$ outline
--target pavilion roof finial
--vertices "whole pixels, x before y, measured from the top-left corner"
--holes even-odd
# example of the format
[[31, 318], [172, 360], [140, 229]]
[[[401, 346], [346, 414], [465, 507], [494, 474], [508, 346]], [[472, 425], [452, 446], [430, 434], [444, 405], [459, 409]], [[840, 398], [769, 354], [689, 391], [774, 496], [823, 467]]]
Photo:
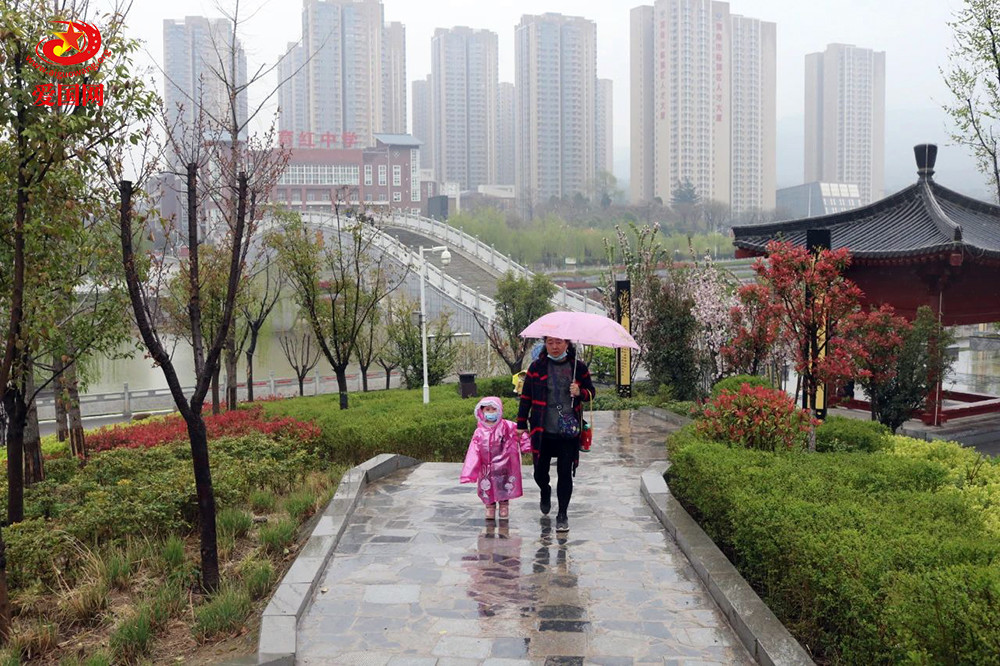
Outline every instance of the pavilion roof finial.
[[936, 144], [919, 144], [913, 147], [917, 165], [917, 171], [919, 179], [929, 179], [933, 176], [937, 150]]

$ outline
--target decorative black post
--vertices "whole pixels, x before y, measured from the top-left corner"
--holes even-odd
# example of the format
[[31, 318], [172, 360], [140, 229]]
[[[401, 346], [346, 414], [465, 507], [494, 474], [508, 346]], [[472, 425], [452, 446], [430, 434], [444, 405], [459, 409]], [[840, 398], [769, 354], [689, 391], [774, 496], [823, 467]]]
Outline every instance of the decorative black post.
[[[617, 348], [616, 353], [616, 386], [617, 392], [620, 397], [630, 398], [632, 394], [631, 367], [631, 350], [627, 348]], [[616, 290], [615, 295], [616, 312], [615, 313], [617, 321], [631, 334], [630, 314], [631, 310], [631, 299], [630, 280], [616, 280], [615, 286]]]

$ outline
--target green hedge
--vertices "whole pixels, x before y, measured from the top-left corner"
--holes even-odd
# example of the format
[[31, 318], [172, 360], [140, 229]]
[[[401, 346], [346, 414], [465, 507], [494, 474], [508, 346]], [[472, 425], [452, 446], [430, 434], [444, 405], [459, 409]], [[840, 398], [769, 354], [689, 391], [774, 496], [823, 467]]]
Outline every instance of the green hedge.
[[[454, 384], [431, 387], [429, 405], [422, 404], [422, 389], [381, 391], [350, 395], [349, 409], [340, 411], [338, 395], [324, 395], [263, 403], [268, 416], [286, 416], [314, 422], [323, 432], [318, 450], [322, 458], [355, 465], [381, 453], [398, 453], [426, 461], [462, 461], [477, 423], [472, 412], [478, 399], [460, 399]], [[598, 395], [594, 402], [594, 410], [616, 410], [635, 409], [650, 402], [644, 397], [627, 399], [618, 397], [612, 390], [598, 386]], [[503, 394], [504, 419], [516, 420], [518, 397]], [[479, 396], [491, 395], [482, 389], [491, 385], [477, 382]]]
[[844, 452], [851, 451], [872, 452], [884, 450], [891, 446], [891, 431], [881, 423], [831, 415], [826, 418], [816, 430], [816, 452]]
[[[265, 403], [265, 413], [274, 416], [281, 415], [314, 422], [322, 431], [318, 453], [325, 459], [351, 465], [357, 464], [382, 453], [398, 453], [426, 461], [462, 461], [477, 423], [473, 413], [478, 398], [461, 399], [454, 384], [431, 387], [429, 404], [422, 403], [422, 389], [381, 391], [350, 395], [349, 409], [340, 410], [338, 394], [325, 395]], [[517, 398], [503, 397], [504, 418], [514, 420], [516, 416]]]
[[497, 396], [505, 399], [514, 397], [514, 386], [511, 375], [494, 377], [482, 378], [476, 378], [477, 394], [482, 397], [489, 396]]
[[946, 466], [938, 462], [885, 454], [831, 453], [824, 455], [761, 452], [701, 441], [686, 427], [670, 444], [672, 465], [666, 477], [671, 489], [801, 643], [823, 662], [857, 664], [935, 663], [998, 664], [998, 644], [1000, 540], [985, 528], [983, 513], [955, 491]]
[[743, 384], [748, 384], [752, 386], [761, 386], [767, 388], [774, 388], [769, 380], [764, 377], [755, 375], [736, 375], [721, 379], [712, 386], [710, 397], [715, 398], [724, 390], [737, 393]]

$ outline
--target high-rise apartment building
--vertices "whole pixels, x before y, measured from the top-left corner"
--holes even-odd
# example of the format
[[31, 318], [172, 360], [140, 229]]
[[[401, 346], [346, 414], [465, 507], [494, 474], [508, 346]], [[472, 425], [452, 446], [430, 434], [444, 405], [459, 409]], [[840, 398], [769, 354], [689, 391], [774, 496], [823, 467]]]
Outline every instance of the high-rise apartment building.
[[530, 215], [533, 204], [590, 192], [595, 174], [596, 48], [596, 25], [588, 19], [548, 13], [543, 15], [524, 15], [515, 29], [515, 70], [516, 124], [517, 128], [515, 190], [522, 213]]
[[486, 30], [476, 30], [466, 27], [456, 27], [451, 29], [437, 29], [432, 37], [431, 82], [432, 133], [435, 177], [440, 183], [457, 183], [462, 190], [476, 189], [479, 185], [496, 183], [498, 57], [497, 33]]
[[278, 62], [279, 84], [278, 98], [279, 110], [279, 131], [290, 132], [295, 136], [301, 133], [309, 131], [307, 77], [303, 74], [306, 63], [305, 50], [296, 42], [288, 42], [284, 57]]
[[829, 44], [824, 52], [806, 55], [805, 72], [805, 127], [804, 182], [820, 181], [858, 184], [863, 204], [882, 198], [884, 193], [885, 109], [885, 53], [843, 44]]
[[733, 217], [774, 208], [776, 168], [776, 24], [731, 14], [728, 3], [709, 0], [659, 0], [651, 7], [634, 8], [631, 17], [631, 109], [632, 195], [637, 202], [658, 197], [668, 203], [679, 183], [690, 182], [703, 202], [713, 200], [729, 205]]
[[633, 203], [651, 202], [654, 198], [653, 185], [654, 175], [653, 72], [655, 48], [653, 10], [653, 6], [640, 6], [632, 9], [630, 13], [630, 193]]
[[[380, 0], [304, 0], [302, 15], [302, 39], [282, 68], [281, 114], [279, 121], [280, 139], [283, 144], [300, 148], [350, 148], [356, 144], [373, 146], [374, 134], [381, 132], [387, 123], [405, 123], [405, 59], [401, 52], [405, 47], [405, 36], [400, 24], [384, 25], [383, 8]], [[305, 63], [290, 80], [286, 81], [296, 62]], [[384, 71], [395, 67], [396, 71]]]
[[595, 93], [595, 168], [597, 172], [613, 173], [613, 81], [609, 79], [597, 79]]
[[413, 80], [412, 85], [411, 105], [412, 109], [412, 136], [421, 142], [419, 154], [421, 168], [433, 168], [433, 152], [431, 110], [431, 78], [428, 74], [424, 80]]
[[407, 134], [406, 115], [407, 111], [406, 90], [406, 78], [405, 27], [400, 22], [391, 22], [384, 28], [383, 53], [383, 86], [384, 90], [382, 132], [386, 133]]
[[498, 90], [497, 153], [497, 172], [496, 183], [502, 185], [515, 185], [515, 95], [514, 84], [509, 82], [500, 82]]
[[[218, 74], [218, 63], [222, 63], [224, 76], [232, 86], [245, 86], [247, 75], [245, 54], [239, 40], [235, 40], [235, 72], [232, 71], [233, 23], [226, 19], [213, 19], [197, 16], [189, 16], [182, 20], [163, 20], [164, 103], [167, 115], [167, 126], [176, 132], [177, 139], [184, 132], [194, 130], [199, 117], [203, 113], [204, 122], [210, 123], [209, 128], [197, 130], [203, 134], [217, 130], [216, 126], [220, 121], [225, 122], [231, 115], [228, 87]], [[245, 125], [248, 112], [246, 94], [237, 96], [237, 118], [240, 125]]]

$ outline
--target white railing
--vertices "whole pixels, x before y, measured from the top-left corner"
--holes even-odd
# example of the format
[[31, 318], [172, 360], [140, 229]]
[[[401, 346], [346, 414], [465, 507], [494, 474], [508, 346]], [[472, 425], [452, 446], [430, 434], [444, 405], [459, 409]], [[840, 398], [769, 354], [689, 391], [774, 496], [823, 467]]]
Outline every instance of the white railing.
[[[509, 272], [531, 278], [532, 274], [527, 268], [462, 230], [436, 220], [410, 214], [394, 213], [391, 225], [397, 227], [415, 231], [438, 240], [460, 251], [464, 254], [493, 270], [498, 276]], [[604, 306], [600, 303], [563, 288], [551, 299], [554, 304], [567, 310], [604, 313]]]
[[[496, 307], [494, 300], [467, 286], [442, 271], [432, 263], [427, 262], [426, 284], [436, 289], [454, 301], [466, 307], [489, 321], [495, 317]], [[416, 272], [420, 270], [420, 257], [395, 238], [377, 229], [370, 239], [374, 245], [403, 265]], [[302, 217], [304, 223], [318, 227], [339, 229], [336, 216], [329, 214], [303, 212]]]
[[[86, 418], [102, 416], [120, 416], [127, 421], [135, 414], [170, 411], [176, 408], [169, 388], [132, 389], [126, 381], [120, 391], [80, 394], [79, 401], [82, 416]], [[257, 379], [253, 382], [255, 399], [298, 396], [298, 381], [296, 377], [276, 377], [272, 370], [267, 379]], [[318, 395], [338, 392], [339, 388], [336, 377], [314, 372], [304, 379], [303, 388], [305, 395]], [[55, 419], [54, 397], [50, 391], [44, 391], [35, 400], [41, 421], [50, 421]], [[370, 369], [367, 375], [369, 391], [385, 389], [385, 371]], [[346, 374], [348, 392], [362, 392], [363, 382], [360, 373], [355, 371]], [[242, 402], [247, 399], [247, 389], [245, 380], [237, 384], [238, 401]], [[390, 374], [390, 387], [399, 387], [401, 383], [400, 373], [394, 369]], [[190, 396], [195, 387], [189, 386], [182, 389], [186, 396]]]

